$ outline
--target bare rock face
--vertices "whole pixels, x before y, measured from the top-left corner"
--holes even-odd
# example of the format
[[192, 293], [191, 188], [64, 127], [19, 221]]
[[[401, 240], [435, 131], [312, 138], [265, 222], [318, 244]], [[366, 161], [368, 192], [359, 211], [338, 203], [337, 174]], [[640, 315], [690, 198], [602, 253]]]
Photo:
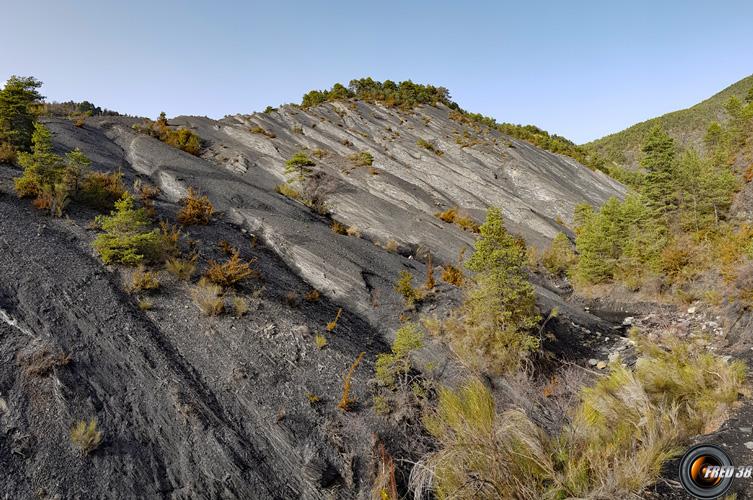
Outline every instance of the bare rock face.
[[[328, 207], [336, 219], [359, 230], [370, 239], [383, 242], [392, 239], [411, 248], [425, 246], [446, 260], [453, 260], [460, 248], [472, 241], [468, 234], [435, 218], [434, 213], [456, 206], [480, 222], [487, 208], [493, 205], [501, 209], [509, 228], [536, 245], [543, 246], [563, 229], [561, 223], [571, 222], [575, 206], [582, 202], [599, 205], [612, 196], [623, 197], [626, 188], [601, 172], [594, 172], [565, 156], [553, 154], [480, 125], [463, 123], [452, 119], [452, 110], [443, 106], [422, 106], [408, 113], [374, 104], [333, 102], [305, 110], [292, 106], [284, 106], [271, 113], [228, 117], [218, 122], [196, 117], [180, 117], [173, 121], [193, 130], [208, 141], [209, 147], [203, 156], [236, 171], [239, 158], [245, 158], [249, 169], [243, 174], [257, 185], [269, 187], [285, 181], [283, 163], [299, 150], [322, 151], [323, 157], [315, 159]], [[368, 152], [375, 158], [371, 167], [355, 165], [349, 157], [360, 152]]]
[[[262, 278], [239, 291], [251, 298], [249, 313], [243, 319], [203, 317], [190, 300], [190, 284], [166, 280], [165, 291], [154, 297], [155, 307], [146, 313], [123, 291], [121, 269], [104, 267], [91, 251], [93, 210], [70, 206], [68, 219], [49, 219], [12, 194], [12, 169], [0, 166], [0, 432], [0, 459], [5, 497], [126, 498], [369, 498], [375, 433], [398, 456], [416, 460], [422, 451], [416, 440], [421, 422], [395, 424], [372, 410], [370, 384], [376, 354], [387, 351], [404, 304], [392, 287], [402, 269], [424, 277], [426, 252], [432, 252], [435, 264], [455, 261], [459, 252], [472, 246], [475, 235], [436, 218], [434, 213], [456, 206], [480, 223], [488, 205], [500, 206], [511, 229], [536, 245], [545, 245], [569, 221], [576, 203], [598, 204], [625, 191], [621, 185], [570, 160], [488, 130], [453, 121], [446, 107], [421, 107], [413, 114], [362, 103], [331, 103], [306, 111], [288, 105], [268, 114], [228, 117], [220, 121], [186, 116], [170, 122], [194, 129], [206, 142], [201, 157], [194, 157], [132, 130], [133, 119], [118, 117], [92, 118], [80, 129], [65, 120], [47, 120], [59, 152], [80, 148], [99, 170], [121, 170], [128, 185], [138, 179], [156, 184], [163, 190], [156, 204], [160, 216], [172, 219], [189, 186], [208, 196], [219, 212], [209, 226], [186, 229], [203, 259], [222, 259], [217, 243], [224, 239], [254, 263]], [[537, 284], [541, 310], [559, 309], [553, 350], [566, 357], [606, 357], [603, 338], [589, 332], [608, 331], [611, 325], [564, 301], [559, 291]], [[284, 179], [284, 161], [303, 148], [317, 153], [313, 187], [337, 220], [359, 231], [348, 237], [330, 230], [331, 219], [275, 192]], [[105, 436], [101, 447], [83, 459], [70, 444], [69, 430], [76, 421], [95, 417]], [[346, 370], [361, 351], [367, 354], [352, 379], [352, 398], [360, 404], [349, 414], [337, 409]], [[443, 346], [430, 342], [422, 357], [450, 381], [457, 368]], [[457, 288], [441, 283], [429, 307], [441, 311], [460, 297]], [[312, 340], [343, 309], [326, 349], [319, 349]], [[374, 158], [372, 166], [356, 166], [349, 156], [367, 150]], [[29, 359], [65, 359], [43, 370], [29, 369]], [[320, 300], [302, 301], [305, 291], [320, 290]], [[392, 239], [397, 249], [384, 249]]]

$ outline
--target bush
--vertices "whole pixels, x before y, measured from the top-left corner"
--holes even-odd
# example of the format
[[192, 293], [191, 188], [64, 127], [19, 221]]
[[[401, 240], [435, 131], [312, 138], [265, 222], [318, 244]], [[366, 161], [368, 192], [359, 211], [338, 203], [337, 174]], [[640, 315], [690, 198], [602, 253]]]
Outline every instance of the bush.
[[198, 193], [189, 187], [186, 197], [181, 200], [182, 207], [177, 214], [177, 221], [184, 225], [207, 225], [211, 221], [211, 217], [214, 212], [214, 208], [207, 196], [199, 196]]
[[97, 422], [92, 418], [88, 423], [84, 420], [77, 422], [75, 426], [71, 429], [70, 436], [72, 444], [84, 455], [87, 455], [96, 449], [102, 442], [102, 432], [97, 429]]
[[406, 308], [411, 309], [415, 307], [415, 303], [423, 299], [424, 295], [421, 290], [414, 288], [412, 284], [413, 276], [409, 271], [400, 271], [399, 278], [394, 289], [404, 298]]
[[438, 405], [424, 420], [427, 429], [437, 440], [438, 450], [415, 468], [410, 481], [417, 497], [430, 484], [440, 498], [626, 498], [638, 495], [658, 478], [663, 463], [678, 453], [690, 437], [704, 430], [703, 425], [712, 422], [736, 400], [745, 380], [745, 367], [738, 362], [729, 363], [721, 357], [707, 352], [705, 346], [673, 341], [665, 348], [637, 339], [639, 357], [633, 373], [617, 362], [612, 367], [612, 371], [593, 386], [582, 390], [579, 405], [574, 409], [572, 420], [555, 436], [550, 436], [520, 410], [509, 410], [497, 415], [492, 395], [480, 381], [474, 380], [458, 390], [440, 389]]
[[17, 160], [17, 153], [15, 149], [12, 144], [5, 142], [0, 142], [0, 164], [4, 163], [9, 164], [15, 164]]
[[138, 132], [146, 134], [156, 138], [165, 143], [193, 155], [198, 156], [202, 146], [202, 140], [198, 135], [188, 129], [182, 128], [175, 130], [169, 128], [165, 113], [163, 111], [155, 122], [146, 119], [142, 125], [134, 125], [133, 128]]
[[441, 279], [446, 282], [455, 286], [459, 287], [463, 285], [464, 280], [464, 276], [461, 270], [451, 264], [446, 264], [443, 268]]
[[210, 316], [219, 316], [224, 310], [224, 299], [222, 293], [222, 287], [212, 284], [203, 277], [192, 291], [192, 295], [194, 302], [205, 315]]
[[249, 129], [250, 132], [256, 134], [263, 135], [271, 139], [276, 137], [277, 136], [273, 133], [266, 130], [260, 126], [257, 125]]
[[374, 160], [373, 156], [370, 152], [366, 151], [361, 151], [363, 152], [355, 153], [349, 156], [349, 160], [356, 166], [371, 166]]
[[146, 271], [142, 266], [133, 273], [131, 281], [130, 290], [133, 293], [148, 291], [153, 291], [159, 289], [160, 285], [156, 272]]
[[544, 267], [549, 273], [555, 276], [562, 276], [577, 262], [577, 257], [567, 236], [563, 233], [558, 233], [552, 241], [550, 245], [543, 255], [541, 260]]
[[249, 308], [248, 302], [245, 298], [237, 296], [233, 296], [231, 299], [231, 303], [233, 307], [233, 314], [236, 318], [240, 318], [244, 316], [248, 312]]
[[337, 326], [337, 325], [342, 313], [342, 308], [339, 308], [336, 314], [335, 318], [326, 325], [326, 329], [328, 332], [332, 332]]
[[93, 245], [105, 264], [121, 263], [127, 265], [134, 266], [144, 263], [157, 261], [163, 256], [162, 239], [158, 230], [152, 228], [151, 222], [144, 208], [134, 208], [134, 198], [129, 194], [125, 194], [120, 200], [115, 203], [115, 208], [109, 216], [98, 216], [95, 221], [105, 232], [95, 238]]
[[302, 182], [312, 171], [307, 167], [315, 166], [316, 164], [308, 155], [305, 151], [299, 151], [292, 156], [285, 164], [285, 172], [289, 177], [289, 182], [295, 181]]
[[228, 260], [221, 264], [214, 261], [209, 261], [209, 267], [205, 274], [206, 280], [210, 282], [227, 288], [232, 287], [251, 277], [257, 276], [257, 272], [250, 268], [250, 263], [242, 261], [237, 249]]
[[395, 332], [395, 338], [392, 344], [390, 353], [383, 353], [378, 355], [375, 366], [375, 372], [376, 378], [380, 385], [387, 387], [392, 388], [398, 385], [402, 388], [408, 387], [408, 381], [406, 377], [411, 369], [411, 361], [410, 357], [413, 352], [423, 347], [423, 342], [424, 334], [416, 324], [412, 323], [407, 323]]
[[175, 257], [171, 257], [166, 260], [166, 270], [178, 278], [185, 281], [190, 280], [196, 270], [196, 264], [197, 256], [195, 255], [188, 259], [182, 259]]
[[445, 153], [435, 145], [436, 144], [421, 138], [417, 140], [416, 144], [420, 147], [429, 151], [437, 155], [437, 156], [441, 156]]
[[108, 173], [98, 172], [92, 172], [85, 176], [81, 184], [80, 190], [77, 196], [77, 200], [94, 208], [101, 210], [111, 209], [116, 201], [122, 198], [127, 191], [122, 181], [124, 175], [120, 172], [112, 172]]
[[300, 201], [302, 197], [301, 193], [297, 190], [293, 188], [288, 184], [279, 184], [275, 187], [275, 191], [280, 194], [289, 198]]

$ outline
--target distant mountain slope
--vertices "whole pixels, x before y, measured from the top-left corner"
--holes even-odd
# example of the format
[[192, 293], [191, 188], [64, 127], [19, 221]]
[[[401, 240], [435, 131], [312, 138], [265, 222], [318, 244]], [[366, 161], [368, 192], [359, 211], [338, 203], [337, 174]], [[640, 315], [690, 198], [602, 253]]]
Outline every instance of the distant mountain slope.
[[595, 152], [606, 159], [617, 163], [628, 168], [634, 168], [638, 166], [640, 148], [651, 129], [658, 124], [664, 127], [670, 135], [683, 146], [700, 144], [711, 121], [722, 121], [727, 118], [723, 107], [730, 97], [735, 96], [742, 100], [753, 85], [753, 74], [737, 82], [711, 97], [689, 108], [672, 112], [634, 125], [622, 131], [604, 137], [586, 144], [585, 148]]

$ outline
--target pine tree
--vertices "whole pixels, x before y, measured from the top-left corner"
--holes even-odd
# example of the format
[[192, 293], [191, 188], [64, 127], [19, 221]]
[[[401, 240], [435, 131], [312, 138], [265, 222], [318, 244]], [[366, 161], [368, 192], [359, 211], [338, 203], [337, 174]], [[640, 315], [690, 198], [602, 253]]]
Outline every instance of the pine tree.
[[539, 340], [528, 333], [537, 325], [540, 318], [536, 309], [534, 292], [526, 271], [526, 251], [524, 243], [506, 232], [499, 209], [493, 207], [488, 210], [485, 223], [480, 226], [480, 236], [475, 245], [475, 251], [465, 265], [468, 269], [476, 272], [472, 285], [467, 291], [462, 310], [462, 323], [450, 330], [453, 348], [480, 369], [497, 374], [517, 369], [530, 352], [539, 348]]
[[43, 98], [37, 90], [43, 84], [32, 77], [24, 77], [12, 76], [0, 92], [0, 144], [5, 143], [20, 151], [28, 151], [32, 142], [32, 136], [36, 119], [36, 111], [34, 107], [39, 104]]
[[640, 163], [646, 171], [646, 176], [642, 193], [646, 201], [647, 206], [658, 215], [663, 216], [677, 209], [677, 195], [675, 183], [675, 170], [676, 148], [673, 140], [660, 126], [656, 126], [651, 131], [642, 149], [644, 155]]

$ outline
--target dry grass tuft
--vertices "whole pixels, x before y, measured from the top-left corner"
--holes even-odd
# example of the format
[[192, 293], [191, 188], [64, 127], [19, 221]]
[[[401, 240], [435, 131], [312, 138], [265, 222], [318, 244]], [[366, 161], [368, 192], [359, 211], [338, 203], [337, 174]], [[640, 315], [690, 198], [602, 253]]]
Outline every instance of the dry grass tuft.
[[51, 374], [56, 368], [69, 365], [72, 360], [70, 356], [61, 351], [53, 352], [47, 347], [43, 347], [26, 356], [19, 356], [17, 360], [18, 364], [23, 367], [23, 371], [27, 376], [44, 377]]
[[210, 316], [219, 316], [224, 310], [224, 299], [222, 293], [222, 288], [202, 278], [197, 285], [192, 291], [192, 295], [194, 302], [205, 315]]
[[312, 289], [304, 294], [304, 299], [308, 302], [316, 302], [320, 300], [321, 295], [319, 291], [315, 289]]
[[328, 332], [332, 332], [337, 326], [337, 325], [342, 313], [342, 308], [339, 308], [336, 314], [335, 318], [326, 325], [326, 329]]
[[133, 272], [129, 289], [131, 293], [137, 293], [146, 291], [151, 292], [159, 289], [160, 285], [156, 272], [146, 271], [144, 267], [140, 267]]
[[196, 270], [197, 255], [194, 254], [190, 259], [183, 259], [172, 257], [167, 259], [166, 262], [165, 267], [168, 272], [180, 279], [186, 281], [190, 280]]
[[102, 432], [97, 429], [97, 422], [92, 418], [88, 423], [84, 420], [77, 422], [70, 432], [70, 438], [72, 443], [83, 455], [87, 455], [96, 449], [102, 443]]

